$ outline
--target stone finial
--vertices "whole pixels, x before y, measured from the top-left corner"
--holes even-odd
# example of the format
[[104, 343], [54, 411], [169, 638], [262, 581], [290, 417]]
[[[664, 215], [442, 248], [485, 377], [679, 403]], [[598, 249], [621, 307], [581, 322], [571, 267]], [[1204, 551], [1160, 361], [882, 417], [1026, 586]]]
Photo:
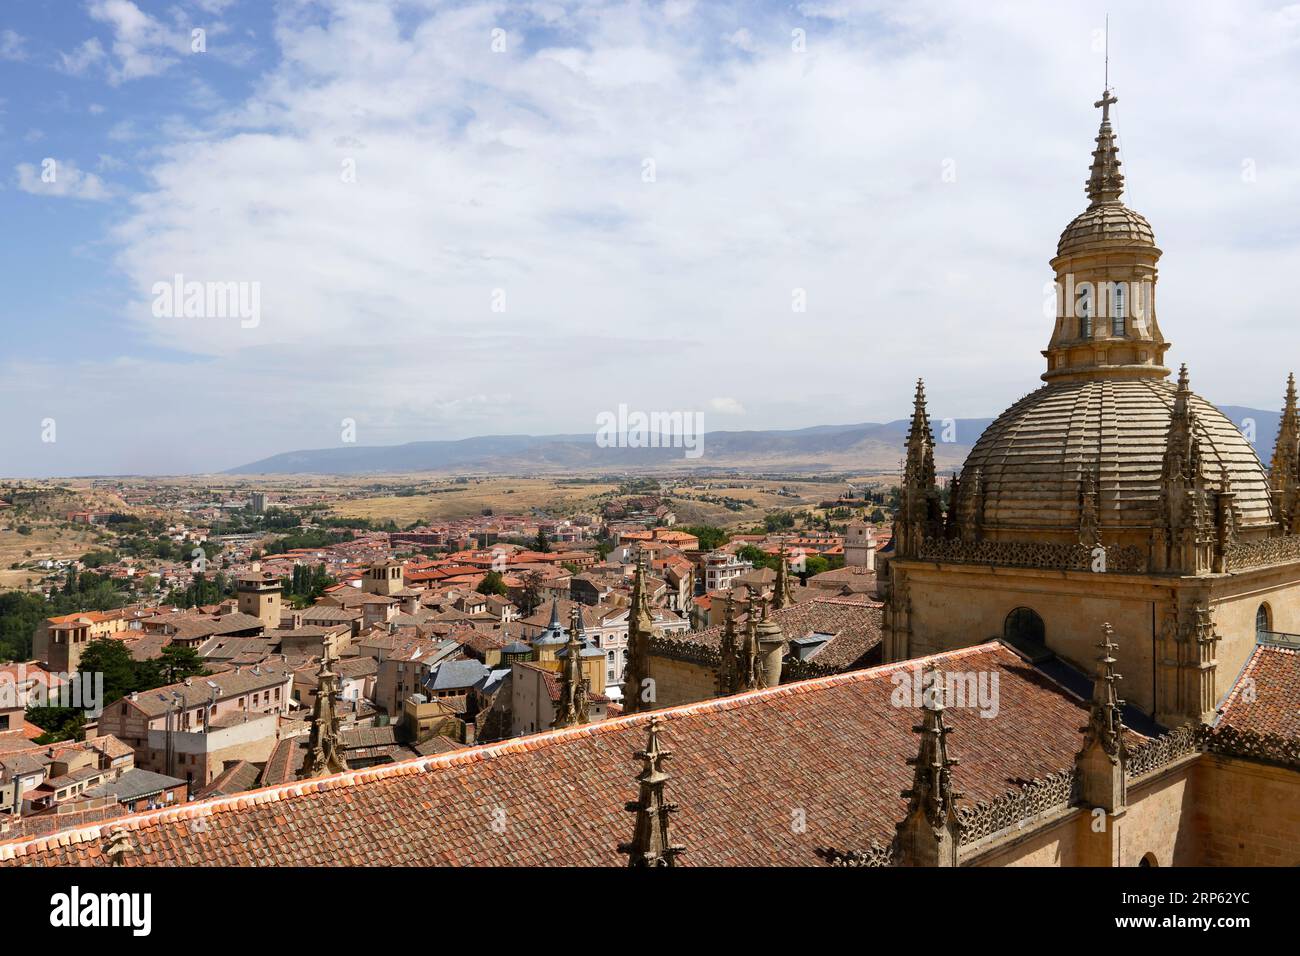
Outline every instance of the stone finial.
[[654, 624], [646, 591], [644, 553], [638, 552], [629, 612], [627, 659], [624, 677], [624, 690], [623, 707], [625, 713], [635, 713], [648, 708], [642, 698], [643, 689], [649, 677], [649, 656], [650, 642], [654, 633]]
[[672, 751], [661, 748], [659, 738], [662, 722], [656, 714], [650, 718], [646, 747], [634, 754], [644, 762], [643, 770], [637, 775], [639, 790], [638, 800], [625, 803], [625, 810], [636, 813], [636, 822], [632, 841], [618, 845], [618, 853], [627, 854], [629, 867], [673, 867], [677, 856], [685, 851], [685, 846], [671, 844], [669, 832], [669, 817], [680, 809], [676, 804], [665, 802], [664, 789], [669, 776], [662, 768], [661, 763], [672, 756]]
[[780, 685], [784, 657], [787, 646], [786, 637], [780, 624], [765, 611], [763, 617], [756, 630], [756, 639], [759, 655], [761, 683], [763, 687], [774, 687]]
[[764, 687], [762, 657], [758, 634], [759, 622], [765, 615], [764, 604], [760, 597], [752, 597], [743, 634], [740, 641], [737, 656], [737, 673], [736, 690], [740, 693]]
[[900, 794], [908, 800], [907, 814], [897, 827], [895, 842], [896, 864], [902, 866], [956, 866], [960, 829], [955, 803], [965, 795], [952, 786], [951, 771], [960, 762], [949, 756], [947, 738], [952, 729], [945, 726], [942, 696], [942, 676], [932, 668], [923, 676], [922, 722], [912, 728], [920, 737], [917, 756], [907, 761], [914, 769], [912, 786]]
[[108, 831], [103, 847], [103, 853], [111, 867], [120, 867], [126, 865], [128, 857], [134, 854], [135, 850], [128, 833], [125, 829], [118, 827]]
[[308, 748], [301, 774], [302, 780], [330, 774], [346, 772], [349, 768], [342, 754], [342, 748], [339, 736], [339, 720], [335, 713], [334, 698], [337, 691], [336, 675], [331, 668], [331, 648], [326, 637], [322, 642], [322, 660], [317, 674], [318, 684], [313, 710]]
[[789, 556], [784, 542], [781, 542], [778, 553], [778, 563], [772, 601], [772, 606], [776, 609], [785, 608], [790, 601], [790, 583]]
[[1120, 170], [1121, 162], [1118, 156], [1118, 149], [1109, 116], [1109, 107], [1119, 101], [1107, 90], [1094, 106], [1102, 109], [1102, 118], [1091, 165], [1089, 178], [1086, 184], [1086, 191], [1093, 205], [1105, 202], [1118, 202], [1123, 192], [1124, 177]]
[[1080, 543], [1089, 548], [1096, 548], [1100, 543], [1100, 511], [1099, 507], [1100, 485], [1097, 472], [1090, 467], [1080, 479]]
[[923, 381], [918, 379], [914, 400], [914, 409], [907, 436], [903, 478], [900, 488], [900, 506], [895, 516], [894, 537], [894, 549], [899, 557], [913, 557], [923, 539], [943, 537], [945, 530], [941, 497], [937, 488], [934, 458], [934, 439], [927, 410]]
[[1203, 574], [1211, 571], [1213, 562], [1214, 531], [1210, 489], [1206, 485], [1200, 451], [1200, 427], [1193, 403], [1186, 366], [1180, 368], [1163, 459], [1161, 477], [1160, 519], [1156, 531], [1154, 570], [1180, 572], [1186, 574]]
[[571, 620], [561, 673], [560, 699], [556, 706], [556, 714], [551, 726], [556, 729], [589, 723], [589, 699], [587, 685], [582, 669], [581, 616], [580, 608], [575, 604], [571, 611]]
[[1115, 812], [1126, 804], [1126, 774], [1127, 752], [1122, 715], [1123, 700], [1119, 699], [1115, 684], [1122, 677], [1114, 671], [1116, 646], [1111, 625], [1107, 623], [1102, 625], [1103, 639], [1096, 645], [1100, 651], [1089, 710], [1089, 722], [1079, 730], [1084, 734], [1084, 742], [1076, 758], [1081, 799], [1089, 805]]
[[735, 611], [733, 593], [729, 590], [726, 597], [724, 613], [724, 622], [719, 649], [719, 661], [717, 673], [718, 696], [728, 696], [737, 692], [737, 670], [738, 648], [736, 630]]
[[1284, 532], [1288, 534], [1300, 533], [1300, 412], [1297, 408], [1297, 398], [1294, 374], [1289, 374], [1283, 410], [1269, 470], [1269, 479], [1278, 519]]

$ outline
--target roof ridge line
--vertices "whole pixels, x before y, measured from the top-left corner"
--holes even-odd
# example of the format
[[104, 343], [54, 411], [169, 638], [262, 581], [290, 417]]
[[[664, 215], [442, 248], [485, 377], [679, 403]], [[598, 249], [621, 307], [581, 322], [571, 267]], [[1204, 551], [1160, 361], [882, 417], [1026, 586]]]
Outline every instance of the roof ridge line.
[[432, 756], [419, 757], [308, 780], [301, 780], [117, 818], [83, 827], [64, 830], [29, 839], [0, 844], [0, 862], [58, 845], [66, 846], [99, 838], [109, 829], [139, 830], [155, 823], [193, 819], [314, 792], [351, 787], [359, 783], [427, 772], [445, 766], [455, 766], [533, 749], [564, 736], [580, 737], [612, 732], [626, 725], [648, 722], [652, 716], [668, 720], [700, 713], [735, 709], [759, 698], [789, 696], [843, 683], [850, 683], [905, 668], [918, 669], [921, 663], [942, 657], [961, 658], [1007, 647], [999, 638], [983, 643], [921, 657], [748, 692], [603, 720], [596, 724], [578, 725]]

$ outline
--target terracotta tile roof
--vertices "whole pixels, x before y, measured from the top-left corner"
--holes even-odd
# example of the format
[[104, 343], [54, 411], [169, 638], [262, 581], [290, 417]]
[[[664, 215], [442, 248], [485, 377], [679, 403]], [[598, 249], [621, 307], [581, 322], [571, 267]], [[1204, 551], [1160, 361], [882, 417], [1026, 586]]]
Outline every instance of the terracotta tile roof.
[[[614, 848], [631, 834], [632, 819], [622, 806], [636, 796], [634, 751], [643, 745], [648, 714], [635, 715], [137, 815], [118, 821], [135, 847], [126, 865], [624, 865]], [[891, 706], [895, 674], [920, 666], [912, 661], [662, 710], [664, 742], [675, 751], [667, 793], [682, 809], [674, 818], [673, 839], [686, 844], [685, 865], [818, 865], [820, 847], [858, 848], [891, 838], [912, 773], [905, 760], [916, 753], [915, 708]], [[1072, 766], [1086, 720], [1082, 701], [996, 641], [930, 658], [943, 670], [986, 671], [999, 677], [999, 711], [991, 720], [966, 707], [947, 710], [954, 752], [961, 759], [952, 781], [972, 801], [989, 800], [1026, 780]], [[0, 845], [0, 865], [101, 865], [106, 827], [88, 826], [44, 838]], [[499, 834], [486, 823], [498, 809], [506, 811], [507, 831]], [[796, 833], [789, 823], [795, 809], [807, 814], [807, 830]]]
[[[833, 635], [828, 642], [807, 661], [824, 670], [840, 670], [866, 666], [881, 640], [881, 605], [862, 596], [824, 596], [813, 592], [810, 598], [782, 609], [770, 612], [769, 616], [780, 625], [787, 639], [802, 638], [814, 633]], [[724, 626], [719, 624], [698, 631], [673, 634], [667, 637], [657, 636], [652, 641], [652, 650], [673, 657], [673, 644], [695, 645], [711, 654], [717, 654]], [[740, 627], [744, 624], [745, 616], [739, 615]]]
[[1220, 710], [1221, 716], [1215, 726], [1230, 725], [1238, 729], [1292, 736], [1300, 735], [1300, 651], [1268, 644], [1261, 644], [1256, 647]]
[[232, 761], [221, 773], [205, 786], [195, 791], [194, 798], [200, 800], [212, 797], [225, 796], [250, 790], [257, 786], [260, 770], [256, 765], [244, 760]]

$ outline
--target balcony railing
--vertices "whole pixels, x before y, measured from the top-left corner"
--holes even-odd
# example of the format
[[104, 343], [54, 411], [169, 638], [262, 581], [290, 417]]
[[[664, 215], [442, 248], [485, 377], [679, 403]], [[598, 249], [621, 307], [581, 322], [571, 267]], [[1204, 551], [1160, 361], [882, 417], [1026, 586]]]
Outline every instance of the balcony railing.
[[1257, 643], [1267, 643], [1292, 648], [1300, 649], [1300, 634], [1262, 630], [1256, 631]]

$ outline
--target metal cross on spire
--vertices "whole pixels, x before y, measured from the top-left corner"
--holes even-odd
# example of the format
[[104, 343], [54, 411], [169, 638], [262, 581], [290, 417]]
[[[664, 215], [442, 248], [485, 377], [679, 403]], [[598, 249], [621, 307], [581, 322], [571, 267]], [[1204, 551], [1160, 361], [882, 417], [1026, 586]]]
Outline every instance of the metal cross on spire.
[[1102, 109], [1102, 123], [1109, 122], [1109, 106], [1117, 102], [1117, 98], [1111, 95], [1109, 83], [1109, 42], [1108, 13], [1105, 18], [1104, 41], [1104, 72], [1103, 97], [1093, 105]]

